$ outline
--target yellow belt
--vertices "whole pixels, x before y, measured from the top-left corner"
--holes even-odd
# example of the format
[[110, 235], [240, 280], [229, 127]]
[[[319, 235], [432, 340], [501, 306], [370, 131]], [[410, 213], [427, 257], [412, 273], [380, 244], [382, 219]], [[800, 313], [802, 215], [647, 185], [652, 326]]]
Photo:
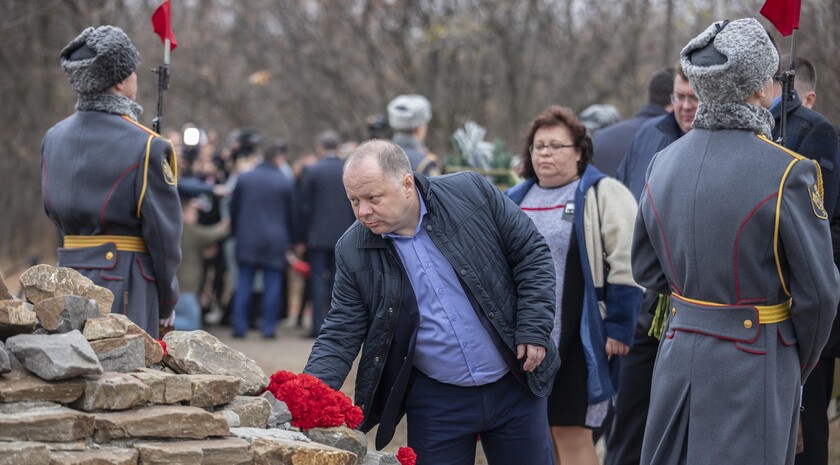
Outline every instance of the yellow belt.
[[792, 301], [791, 299], [778, 304], [769, 306], [757, 305], [729, 305], [692, 299], [673, 294], [673, 297], [691, 303], [701, 305], [716, 307], [725, 307], [736, 306], [753, 307], [758, 311], [759, 317], [759, 324], [768, 324], [781, 322], [790, 318], [790, 312]]
[[147, 248], [142, 238], [134, 236], [112, 235], [96, 235], [90, 236], [68, 235], [64, 237], [64, 248], [81, 248], [94, 247], [110, 243], [115, 244], [117, 250], [131, 252], [147, 253]]

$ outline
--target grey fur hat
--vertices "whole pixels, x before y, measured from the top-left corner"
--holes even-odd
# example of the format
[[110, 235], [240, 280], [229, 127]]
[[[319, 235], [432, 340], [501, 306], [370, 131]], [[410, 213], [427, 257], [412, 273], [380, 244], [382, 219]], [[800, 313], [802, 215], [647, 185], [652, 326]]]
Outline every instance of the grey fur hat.
[[101, 26], [97, 28], [88, 27], [62, 49], [60, 56], [60, 62], [73, 89], [80, 94], [90, 94], [102, 92], [127, 78], [134, 72], [140, 61], [140, 56], [138, 51], [127, 35], [120, 28], [111, 26]]
[[431, 104], [427, 98], [421, 95], [413, 94], [408, 95], [400, 95], [390, 102], [387, 107], [389, 125], [396, 131], [410, 131], [430, 121], [432, 116]]
[[687, 44], [682, 50], [680, 56], [681, 65], [700, 101], [704, 103], [742, 103], [774, 76], [778, 69], [779, 59], [778, 54], [766, 31], [755, 18], [746, 18], [733, 21], [720, 21], [713, 24]]

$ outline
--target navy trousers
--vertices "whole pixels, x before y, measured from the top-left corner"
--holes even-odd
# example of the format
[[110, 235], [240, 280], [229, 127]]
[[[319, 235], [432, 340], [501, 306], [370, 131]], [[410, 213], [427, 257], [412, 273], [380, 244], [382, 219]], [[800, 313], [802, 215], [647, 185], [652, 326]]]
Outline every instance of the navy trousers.
[[264, 337], [274, 337], [276, 324], [279, 316], [283, 283], [282, 279], [284, 270], [265, 267], [260, 267], [239, 263], [237, 285], [232, 304], [233, 310], [233, 323], [234, 335], [242, 337], [246, 335], [249, 327], [248, 316], [251, 304], [252, 290], [256, 270], [262, 270], [263, 274], [264, 287], [262, 305], [262, 333]]
[[417, 465], [474, 465], [477, 441], [479, 436], [489, 465], [554, 465], [553, 452], [547, 416], [546, 398], [538, 398], [527, 390], [509, 373], [496, 382], [476, 387], [461, 387], [438, 382], [416, 370], [406, 399], [408, 443], [417, 454]]

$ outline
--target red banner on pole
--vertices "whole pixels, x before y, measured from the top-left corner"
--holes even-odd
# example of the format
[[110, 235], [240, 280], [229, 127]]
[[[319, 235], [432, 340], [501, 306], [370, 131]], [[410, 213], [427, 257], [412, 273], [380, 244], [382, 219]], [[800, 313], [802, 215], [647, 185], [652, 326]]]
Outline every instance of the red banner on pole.
[[770, 21], [783, 36], [788, 36], [792, 34], [794, 30], [799, 29], [799, 23], [801, 7], [801, 0], [767, 0], [759, 12]]
[[171, 49], [173, 50], [177, 47], [177, 42], [171, 27], [171, 0], [165, 0], [156, 10], [153, 14], [151, 19], [154, 30], [161, 38], [162, 42], [169, 38], [171, 45]]

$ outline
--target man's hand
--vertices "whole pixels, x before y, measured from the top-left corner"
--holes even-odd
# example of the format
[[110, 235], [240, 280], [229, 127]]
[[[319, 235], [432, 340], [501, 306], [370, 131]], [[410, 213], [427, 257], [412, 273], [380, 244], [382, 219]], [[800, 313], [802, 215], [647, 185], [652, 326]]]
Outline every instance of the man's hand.
[[629, 346], [617, 340], [608, 337], [606, 343], [605, 350], [608, 358], [614, 355], [625, 356], [629, 351]]
[[527, 357], [523, 366], [523, 370], [527, 372], [532, 371], [538, 367], [544, 358], [546, 351], [544, 347], [538, 345], [524, 344], [517, 344], [517, 359], [523, 359], [523, 357]]

